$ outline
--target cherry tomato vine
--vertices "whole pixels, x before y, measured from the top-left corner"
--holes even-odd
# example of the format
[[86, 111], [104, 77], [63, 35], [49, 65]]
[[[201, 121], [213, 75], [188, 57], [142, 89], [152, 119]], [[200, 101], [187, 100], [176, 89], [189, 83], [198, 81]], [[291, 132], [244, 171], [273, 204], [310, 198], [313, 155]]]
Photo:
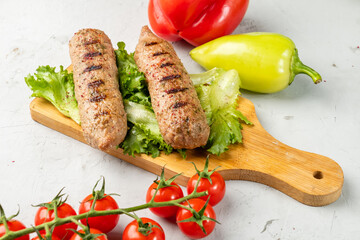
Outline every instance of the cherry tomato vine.
[[[63, 199], [62, 189], [51, 202], [36, 205], [39, 212], [45, 209], [47, 212], [47, 218], [39, 220], [39, 216], [36, 216], [35, 226], [26, 228], [22, 223], [14, 219], [17, 217], [20, 211], [10, 217], [6, 217], [4, 210], [0, 203], [0, 240], [10, 240], [15, 239], [28, 240], [31, 233], [36, 233], [39, 240], [53, 240], [65, 238], [56, 233], [65, 226], [72, 225], [71, 231], [75, 233], [66, 238], [73, 240], [88, 239], [107, 240], [105, 233], [117, 225], [119, 215], [124, 214], [135, 219], [131, 224], [137, 226], [139, 234], [146, 236], [163, 228], [157, 223], [146, 218], [140, 218], [134, 212], [145, 209], [166, 209], [166, 207], [174, 207], [178, 209], [177, 215], [182, 211], [182, 216], [177, 216], [179, 227], [192, 221], [199, 226], [199, 232], [196, 238], [207, 236], [212, 230], [216, 222], [215, 214], [208, 214], [209, 208], [213, 211], [209, 201], [208, 189], [198, 189], [199, 184], [202, 179], [206, 178], [210, 180], [210, 176], [215, 171], [208, 172], [208, 159], [207, 157], [204, 171], [206, 171], [205, 175], [197, 169], [197, 182], [192, 192], [184, 197], [179, 186], [172, 181], [181, 174], [176, 175], [168, 180], [164, 179], [164, 167], [159, 181], [157, 178], [149, 189], [151, 189], [151, 198], [149, 194], [146, 203], [131, 207], [125, 208], [118, 208], [115, 199], [110, 208], [104, 208], [101, 202], [105, 201], [112, 201], [111, 194], [105, 194], [105, 179], [102, 177], [95, 185], [91, 194], [86, 197], [81, 203], [82, 210], [78, 213], [65, 215], [59, 211], [66, 203], [67, 197]], [[159, 191], [162, 191], [167, 188], [179, 188], [181, 192], [174, 198], [156, 200], [156, 196]], [[97, 221], [105, 218], [111, 219], [112, 225], [109, 229], [97, 229], [99, 221]], [[202, 207], [194, 207], [190, 204], [192, 200], [202, 201]], [[101, 179], [104, 180], [101, 189], [95, 192], [95, 189]], [[204, 195], [208, 197], [207, 201], [200, 200]], [[11, 226], [14, 222], [18, 223], [16, 228]], [[189, 219], [184, 219], [184, 215], [191, 216]], [[185, 232], [180, 228], [186, 235], [191, 236]], [[76, 230], [78, 226], [82, 229]]]

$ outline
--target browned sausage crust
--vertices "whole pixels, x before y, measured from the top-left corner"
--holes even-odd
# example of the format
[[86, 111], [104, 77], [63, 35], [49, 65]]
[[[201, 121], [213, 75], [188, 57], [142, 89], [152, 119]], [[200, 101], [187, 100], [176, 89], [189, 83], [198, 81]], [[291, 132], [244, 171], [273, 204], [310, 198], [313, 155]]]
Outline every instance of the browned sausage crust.
[[127, 130], [127, 121], [121, 94], [119, 88], [117, 75], [118, 73], [114, 51], [110, 40], [103, 31], [95, 29], [83, 29], [75, 33], [69, 44], [71, 61], [73, 65], [73, 72], [75, 87], [75, 96], [78, 102], [82, 128], [87, 142], [93, 147], [105, 150], [117, 146], [124, 140]]
[[141, 31], [139, 42], [136, 48], [134, 57], [140, 71], [144, 72], [147, 81], [152, 104], [159, 126], [160, 130], [165, 142], [176, 149], [191, 149], [205, 145], [208, 139], [210, 130], [207, 122], [205, 113], [201, 106], [192, 82], [189, 76], [171, 44], [168, 42], [154, 35], [147, 26], [144, 26]]

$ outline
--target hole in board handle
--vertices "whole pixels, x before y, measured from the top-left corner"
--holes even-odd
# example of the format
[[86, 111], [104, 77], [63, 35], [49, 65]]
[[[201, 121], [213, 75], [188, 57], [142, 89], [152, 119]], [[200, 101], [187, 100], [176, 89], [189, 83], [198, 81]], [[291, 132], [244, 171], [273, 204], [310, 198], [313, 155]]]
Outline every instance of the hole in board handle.
[[323, 177], [323, 173], [320, 171], [314, 171], [313, 173], [313, 177], [317, 179], [322, 179]]

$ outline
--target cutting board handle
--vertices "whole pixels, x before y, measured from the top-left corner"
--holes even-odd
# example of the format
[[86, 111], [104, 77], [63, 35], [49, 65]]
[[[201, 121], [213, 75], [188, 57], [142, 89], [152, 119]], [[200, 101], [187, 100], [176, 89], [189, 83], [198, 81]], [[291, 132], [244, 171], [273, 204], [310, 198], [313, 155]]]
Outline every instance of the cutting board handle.
[[[254, 106], [248, 99], [242, 99], [243, 103], [239, 105], [242, 112], [249, 116], [254, 124], [253, 126], [244, 126], [243, 136], [245, 140], [243, 144], [243, 148], [238, 148], [233, 150], [237, 154], [232, 154], [231, 158], [222, 169], [221, 172], [225, 179], [232, 179], [247, 180], [261, 183], [272, 187], [307, 205], [316, 206], [321, 206], [329, 204], [337, 200], [341, 194], [344, 178], [342, 169], [335, 161], [325, 156], [300, 150], [286, 145], [277, 140], [268, 133], [261, 125], [256, 115]], [[247, 106], [246, 109], [241, 109], [241, 106]]]

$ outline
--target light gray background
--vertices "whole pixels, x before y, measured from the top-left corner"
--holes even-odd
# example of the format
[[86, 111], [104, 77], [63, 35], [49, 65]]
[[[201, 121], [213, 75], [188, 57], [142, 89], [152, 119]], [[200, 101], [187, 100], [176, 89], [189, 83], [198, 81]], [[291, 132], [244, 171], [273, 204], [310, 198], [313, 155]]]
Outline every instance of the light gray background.
[[[243, 96], [251, 100], [255, 105], [258, 117], [265, 129], [277, 139], [293, 147], [327, 156], [338, 162], [344, 170], [345, 180], [342, 195], [338, 201], [326, 207], [309, 207], [298, 202], [276, 190], [260, 184], [243, 181], [228, 181], [226, 197], [215, 209], [221, 223], [208, 239], [307, 239], [359, 239], [360, 207], [360, 93], [360, 2], [356, 0], [334, 1], [316, 0], [293, 1], [270, 0], [251, 1], [245, 18], [235, 32], [264, 31], [281, 33], [293, 39], [297, 46], [302, 61], [319, 71], [325, 81], [316, 87], [309, 78], [303, 75], [298, 76], [290, 87], [279, 93], [268, 95], [243, 92]], [[50, 200], [63, 186], [69, 195], [68, 201], [77, 210], [79, 203], [89, 192], [101, 174], [107, 179], [107, 191], [122, 194], [116, 198], [121, 208], [143, 203], [146, 190], [156, 176], [121, 160], [108, 155], [32, 121], [29, 113], [30, 91], [23, 80], [26, 75], [34, 72], [38, 65], [68, 66], [70, 62], [68, 51], [68, 41], [78, 29], [88, 27], [99, 28], [107, 33], [115, 45], [117, 41], [125, 41], [128, 51], [133, 51], [137, 42], [141, 26], [148, 24], [147, 13], [147, 1], [116, 0], [96, 1], [0, 0], [0, 201], [8, 215], [15, 213], [19, 204], [21, 211], [18, 219], [31, 226], [36, 209], [30, 205]], [[192, 47], [183, 42], [173, 44], [190, 74], [203, 71], [187, 54]], [[137, 213], [142, 216], [149, 216], [160, 222], [164, 228], [168, 239], [178, 240], [186, 239], [174, 224], [157, 217], [147, 210]], [[110, 239], [120, 239], [122, 231], [130, 219], [123, 215], [118, 226], [109, 236]]]

